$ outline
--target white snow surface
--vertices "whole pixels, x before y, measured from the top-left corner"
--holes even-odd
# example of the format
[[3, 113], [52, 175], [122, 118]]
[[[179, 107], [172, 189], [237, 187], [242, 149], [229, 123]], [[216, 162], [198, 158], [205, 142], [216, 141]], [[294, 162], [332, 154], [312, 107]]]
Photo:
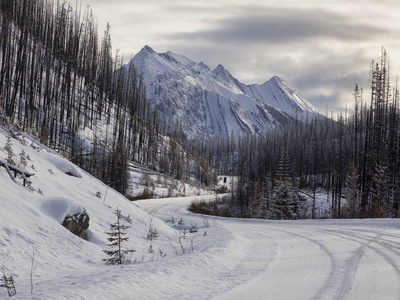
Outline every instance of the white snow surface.
[[[35, 173], [31, 180], [35, 191], [31, 191], [10, 179], [4, 168], [0, 168], [0, 266], [7, 276], [12, 275], [16, 283], [17, 294], [11, 299], [298, 299], [400, 299], [400, 223], [397, 219], [275, 221], [246, 219], [230, 219], [192, 214], [187, 211], [188, 204], [194, 199], [213, 199], [214, 196], [195, 196], [178, 198], [142, 200], [133, 203], [72, 164], [81, 177], [68, 176], [56, 166], [70, 164], [57, 154], [44, 148], [34, 149], [17, 141], [13, 139], [13, 150], [17, 156], [23, 148], [30, 158], [28, 170]], [[111, 223], [115, 222], [114, 212], [117, 207], [132, 218], [133, 225], [126, 233], [130, 238], [125, 247], [135, 249], [131, 259], [135, 264], [121, 266], [112, 266], [104, 264], [107, 234]], [[66, 213], [84, 211], [90, 215], [90, 224], [87, 240], [80, 239], [59, 224]], [[150, 241], [146, 238], [150, 223], [159, 233], [158, 239]], [[34, 291], [31, 295], [30, 274], [32, 262], [36, 268], [33, 274]], [[6, 137], [0, 130], [0, 149], [5, 143]], [[0, 287], [0, 299], [8, 297], [5, 289]], [[4, 159], [7, 154], [0, 150], [0, 159]], [[181, 238], [184, 255], [178, 239], [184, 234], [186, 238]], [[193, 227], [197, 228], [197, 233], [188, 232]], [[102, 194], [101, 199], [95, 195], [99, 190]], [[177, 225], [180, 219], [184, 220], [184, 225]], [[44, 195], [36, 192], [40, 188]], [[154, 252], [149, 253], [150, 245]]]
[[157, 53], [147, 45], [133, 58], [132, 62], [143, 77], [146, 87], [146, 95], [152, 104], [156, 104], [161, 115], [169, 120], [179, 121], [186, 135], [194, 137], [199, 136], [211, 137], [220, 133], [229, 135], [232, 131], [236, 134], [244, 133], [263, 133], [278, 126], [286, 124], [295, 118], [305, 121], [316, 115], [320, 116], [319, 112], [300, 94], [279, 78], [275, 76], [268, 81], [261, 85], [247, 85], [240, 82], [229, 73], [223, 66], [219, 65], [212, 71], [203, 63], [198, 64], [183, 56], [171, 52], [163, 53]]

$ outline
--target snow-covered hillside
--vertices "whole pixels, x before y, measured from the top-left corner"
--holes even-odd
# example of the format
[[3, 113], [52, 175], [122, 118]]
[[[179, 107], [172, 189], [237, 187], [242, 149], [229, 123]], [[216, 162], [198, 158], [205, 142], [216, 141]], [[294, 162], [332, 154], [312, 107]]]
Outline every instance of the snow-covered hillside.
[[[17, 285], [17, 296], [31, 300], [29, 274], [32, 262], [32, 255], [35, 254], [34, 263], [36, 267], [33, 278], [35, 299], [62, 299], [70, 294], [74, 295], [74, 284], [82, 284], [83, 272], [87, 276], [86, 280], [90, 282], [95, 274], [108, 272], [114, 267], [104, 265], [103, 259], [108, 258], [103, 251], [108, 249], [106, 231], [110, 231], [110, 224], [116, 221], [115, 211], [118, 207], [124, 215], [130, 215], [133, 223], [126, 233], [131, 238], [125, 245], [136, 250], [131, 259], [144, 262], [160, 258], [160, 251], [171, 252], [169, 242], [175, 235], [174, 230], [164, 222], [154, 217], [154, 219], [123, 196], [52, 151], [26, 136], [22, 141], [11, 139], [12, 149], [15, 155], [14, 159], [19, 167], [35, 175], [30, 177], [32, 189], [23, 186], [23, 180], [18, 177], [14, 183], [4, 168], [0, 167], [0, 274], [2, 266], [7, 276], [12, 275]], [[87, 241], [77, 237], [61, 225], [65, 216], [86, 211], [90, 218]], [[103, 298], [102, 287], [97, 290], [86, 283], [88, 290], [77, 293], [87, 299], [110, 299], [114, 297]], [[4, 161], [9, 155], [4, 149], [7, 141], [5, 132], [0, 128], [0, 160]], [[152, 241], [146, 239], [150, 221], [159, 234], [159, 239]], [[26, 152], [27, 166], [20, 164], [20, 153]], [[0, 288], [0, 298], [7, 293], [5, 289]], [[149, 253], [150, 243], [155, 253]], [[112, 291], [110, 295], [115, 295], [116, 291]], [[57, 295], [60, 290], [60, 298]]]
[[264, 132], [277, 126], [286, 124], [295, 117], [302, 120], [320, 113], [307, 100], [276, 76], [261, 85], [245, 85], [232, 76], [223, 66], [219, 65], [212, 71], [203, 63], [198, 64], [183, 56], [170, 52], [157, 54], [150, 46], [145, 46], [132, 60], [139, 73], [143, 75], [147, 97], [152, 103], [156, 103], [160, 114], [167, 119], [181, 122], [183, 130], [188, 136], [203, 136], [210, 137], [220, 133], [224, 134], [248, 132], [252, 134]]

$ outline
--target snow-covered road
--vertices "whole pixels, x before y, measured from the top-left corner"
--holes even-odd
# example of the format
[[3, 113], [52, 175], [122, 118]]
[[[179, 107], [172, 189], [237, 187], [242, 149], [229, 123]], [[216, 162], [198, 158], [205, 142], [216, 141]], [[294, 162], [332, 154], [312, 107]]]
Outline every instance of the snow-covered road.
[[[196, 238], [194, 253], [187, 256], [197, 267], [191, 271], [197, 284], [189, 289], [182, 288], [178, 294], [185, 299], [367, 299], [400, 299], [400, 241], [399, 220], [388, 219], [370, 220], [329, 220], [273, 221], [214, 218], [191, 214], [186, 211], [190, 198], [177, 198], [140, 201], [135, 203], [160, 219], [167, 220], [172, 216], [177, 220], [182, 217], [187, 224], [201, 224], [200, 229], [207, 232], [207, 239]], [[211, 225], [205, 229], [205, 221]]]

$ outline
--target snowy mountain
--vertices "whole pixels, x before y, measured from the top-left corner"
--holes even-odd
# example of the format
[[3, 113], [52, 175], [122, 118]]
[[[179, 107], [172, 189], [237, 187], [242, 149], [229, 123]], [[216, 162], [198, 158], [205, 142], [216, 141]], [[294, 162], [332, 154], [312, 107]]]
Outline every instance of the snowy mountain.
[[284, 125], [296, 118], [303, 120], [319, 112], [301, 95], [276, 76], [261, 85], [247, 85], [240, 82], [229, 73], [222, 65], [218, 65], [213, 71], [203, 63], [197, 63], [183, 56], [171, 52], [163, 53], [158, 53], [146, 45], [131, 61], [143, 77], [146, 88], [146, 95], [152, 104], [156, 103], [159, 113], [168, 120], [180, 121], [184, 132], [189, 136], [203, 136], [210, 137], [220, 133], [224, 134], [248, 132], [252, 134], [264, 132], [277, 126]]

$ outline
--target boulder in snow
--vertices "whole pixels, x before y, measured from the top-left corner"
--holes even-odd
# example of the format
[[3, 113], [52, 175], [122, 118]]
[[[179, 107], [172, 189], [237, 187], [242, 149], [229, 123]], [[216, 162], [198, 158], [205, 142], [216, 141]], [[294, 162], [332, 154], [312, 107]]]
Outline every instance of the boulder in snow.
[[61, 224], [71, 232], [80, 237], [84, 239], [86, 239], [86, 235], [85, 230], [88, 229], [89, 225], [89, 215], [85, 212], [82, 213], [72, 214], [65, 217], [63, 223]]

